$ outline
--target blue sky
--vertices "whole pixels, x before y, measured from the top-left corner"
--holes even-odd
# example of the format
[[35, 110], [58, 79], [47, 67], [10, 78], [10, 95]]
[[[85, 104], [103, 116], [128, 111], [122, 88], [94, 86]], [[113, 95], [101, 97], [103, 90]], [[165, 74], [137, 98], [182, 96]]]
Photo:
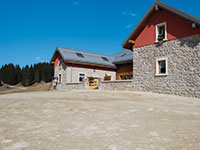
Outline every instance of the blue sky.
[[[59, 46], [107, 54], [112, 54], [121, 50], [122, 50], [122, 43], [137, 23], [143, 16], [155, 0], [77, 0], [0, 0], [0, 52], [1, 50], [0, 59], [0, 66], [9, 63], [19, 64], [22, 66], [28, 65], [44, 61], [50, 61], [51, 58], [56, 47]], [[193, 15], [200, 18], [199, 8], [200, 4], [200, 0], [192, 0], [188, 1], [184, 0], [161, 0], [164, 2]]]

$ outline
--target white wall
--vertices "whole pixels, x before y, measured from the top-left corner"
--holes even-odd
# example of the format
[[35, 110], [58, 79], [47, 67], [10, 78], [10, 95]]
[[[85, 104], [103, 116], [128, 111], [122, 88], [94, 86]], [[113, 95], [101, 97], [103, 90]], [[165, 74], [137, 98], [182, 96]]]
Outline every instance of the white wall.
[[109, 71], [93, 69], [80, 68], [74, 67], [72, 67], [68, 66], [70, 67], [65, 66], [65, 64], [62, 65], [62, 69], [59, 69], [59, 62], [57, 66], [55, 69], [55, 76], [58, 77], [60, 73], [62, 77], [62, 83], [75, 83], [79, 82], [79, 74], [85, 74], [85, 77], [94, 77], [101, 78], [103, 79], [106, 73], [109, 76], [111, 76], [111, 80], [116, 80], [116, 72], [114, 71]]

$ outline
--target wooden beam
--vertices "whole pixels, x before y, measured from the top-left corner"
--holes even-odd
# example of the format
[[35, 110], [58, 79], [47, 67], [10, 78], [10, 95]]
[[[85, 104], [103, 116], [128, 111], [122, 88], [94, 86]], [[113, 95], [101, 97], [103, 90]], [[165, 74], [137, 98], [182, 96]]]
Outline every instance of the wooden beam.
[[135, 44], [135, 41], [133, 40], [128, 40], [128, 43]]

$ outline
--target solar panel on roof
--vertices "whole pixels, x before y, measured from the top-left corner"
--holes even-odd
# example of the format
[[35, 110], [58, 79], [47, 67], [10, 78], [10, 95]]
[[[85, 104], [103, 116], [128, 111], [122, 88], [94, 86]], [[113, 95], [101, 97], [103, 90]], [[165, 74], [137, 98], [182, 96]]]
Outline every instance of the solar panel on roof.
[[84, 58], [83, 54], [79, 53], [76, 53], [77, 56], [83, 58]]

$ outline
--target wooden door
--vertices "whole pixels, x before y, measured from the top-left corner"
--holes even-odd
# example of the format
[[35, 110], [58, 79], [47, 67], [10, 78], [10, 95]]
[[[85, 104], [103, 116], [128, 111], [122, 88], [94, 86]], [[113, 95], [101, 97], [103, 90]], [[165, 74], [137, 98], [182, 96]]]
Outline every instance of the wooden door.
[[89, 89], [98, 89], [98, 79], [89, 79]]

